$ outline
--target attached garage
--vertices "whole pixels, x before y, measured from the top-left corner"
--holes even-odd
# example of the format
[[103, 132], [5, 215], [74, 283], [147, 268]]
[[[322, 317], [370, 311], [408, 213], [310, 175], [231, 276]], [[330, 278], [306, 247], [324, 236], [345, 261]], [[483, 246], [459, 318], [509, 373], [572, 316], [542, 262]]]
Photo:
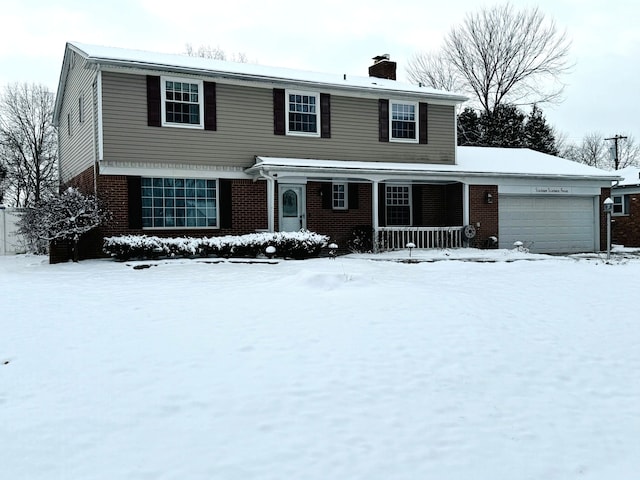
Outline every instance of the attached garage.
[[521, 241], [534, 253], [572, 253], [593, 251], [598, 249], [597, 241], [598, 225], [598, 197], [588, 196], [519, 195], [501, 195], [499, 199], [499, 248], [513, 248], [513, 242]]

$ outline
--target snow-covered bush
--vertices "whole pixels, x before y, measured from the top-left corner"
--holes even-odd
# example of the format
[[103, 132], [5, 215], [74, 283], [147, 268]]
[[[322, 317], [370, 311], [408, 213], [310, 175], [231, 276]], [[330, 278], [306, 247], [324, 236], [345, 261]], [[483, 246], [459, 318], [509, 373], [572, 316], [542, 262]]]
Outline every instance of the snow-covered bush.
[[223, 257], [255, 257], [265, 252], [266, 247], [272, 246], [276, 249], [275, 256], [285, 258], [292, 258], [299, 259], [317, 256], [328, 241], [330, 237], [307, 231], [291, 232], [257, 233], [238, 236], [231, 236], [192, 238], [188, 237], [174, 238], [162, 238], [154, 236], [138, 235], [130, 235], [110, 237], [105, 238], [103, 251], [119, 260], [125, 260], [133, 258], [141, 258], [210, 256]]
[[373, 251], [373, 238], [374, 232], [372, 226], [368, 225], [354, 227], [347, 242], [347, 248], [354, 253], [369, 253]]
[[70, 187], [64, 192], [39, 203], [33, 208], [26, 210], [22, 215], [18, 223], [19, 228], [18, 232], [25, 237], [30, 244], [35, 245], [42, 241], [49, 242], [60, 240], [70, 241], [73, 248], [73, 260], [78, 261], [78, 243], [82, 235], [97, 227], [107, 219], [108, 215], [100, 206], [95, 196], [83, 194], [75, 188]]

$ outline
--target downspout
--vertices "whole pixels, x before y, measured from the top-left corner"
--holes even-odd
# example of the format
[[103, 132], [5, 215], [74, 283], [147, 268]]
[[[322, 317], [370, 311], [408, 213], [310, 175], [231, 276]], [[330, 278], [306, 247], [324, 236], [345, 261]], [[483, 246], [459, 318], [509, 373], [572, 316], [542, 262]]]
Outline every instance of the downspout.
[[93, 163], [93, 171], [94, 194], [97, 198], [98, 194], [97, 185], [98, 166], [98, 158], [96, 140], [97, 133], [96, 114], [96, 110], [98, 91], [98, 75], [100, 71], [96, 70], [92, 87], [92, 103], [91, 107], [92, 115], [92, 139], [94, 160]]

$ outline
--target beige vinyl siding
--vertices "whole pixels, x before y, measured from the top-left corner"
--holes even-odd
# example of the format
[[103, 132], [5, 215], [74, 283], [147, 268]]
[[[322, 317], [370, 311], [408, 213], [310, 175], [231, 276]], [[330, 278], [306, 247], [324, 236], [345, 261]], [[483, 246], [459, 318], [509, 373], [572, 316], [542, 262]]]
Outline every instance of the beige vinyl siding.
[[[94, 123], [96, 119], [94, 113], [95, 107], [93, 85], [96, 73], [92, 70], [85, 68], [85, 61], [78, 55], [73, 52], [69, 51], [69, 57], [70, 67], [60, 113], [59, 128], [59, 157], [60, 179], [63, 184], [93, 165], [95, 158], [95, 128]], [[83, 95], [83, 122], [80, 122], [79, 113], [79, 97]], [[69, 125], [71, 133], [69, 136]]]
[[146, 76], [104, 72], [103, 81], [104, 160], [109, 161], [168, 163], [184, 162], [200, 165], [233, 165], [248, 167], [253, 164], [256, 155], [279, 157], [330, 159], [343, 160], [403, 162], [453, 163], [455, 146], [454, 106], [429, 105], [428, 145], [378, 142], [378, 100], [331, 95], [331, 138], [280, 136], [273, 134], [273, 89], [223, 84], [217, 82], [217, 131], [168, 127], [147, 127]]

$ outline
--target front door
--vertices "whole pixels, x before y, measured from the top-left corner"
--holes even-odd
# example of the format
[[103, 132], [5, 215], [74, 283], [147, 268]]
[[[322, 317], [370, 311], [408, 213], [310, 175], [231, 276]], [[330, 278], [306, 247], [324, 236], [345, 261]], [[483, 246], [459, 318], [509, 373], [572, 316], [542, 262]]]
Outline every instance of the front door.
[[279, 184], [279, 221], [280, 231], [297, 231], [306, 227], [306, 207], [305, 202], [305, 185]]

